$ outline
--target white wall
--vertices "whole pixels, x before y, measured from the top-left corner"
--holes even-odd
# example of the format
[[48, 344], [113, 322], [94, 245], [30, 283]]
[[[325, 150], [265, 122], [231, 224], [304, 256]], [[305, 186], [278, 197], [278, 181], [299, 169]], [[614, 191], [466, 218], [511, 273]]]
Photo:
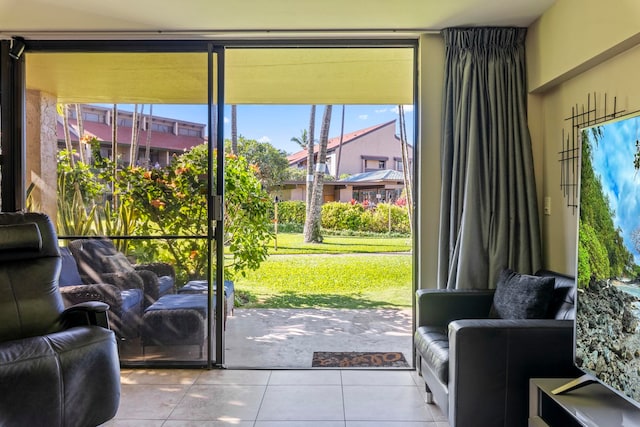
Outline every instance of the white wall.
[[442, 96], [444, 76], [444, 45], [442, 37], [438, 34], [429, 34], [420, 36], [419, 45], [419, 113], [420, 127], [417, 142], [418, 170], [417, 177], [414, 181], [417, 203], [416, 258], [417, 262], [418, 288], [437, 288], [438, 231], [439, 225], [440, 193], [440, 154], [441, 134]]
[[[640, 81], [637, 74], [640, 69], [640, 19], [640, 3], [636, 0], [613, 0], [606, 2], [591, 0], [560, 0], [529, 29], [527, 39], [528, 68], [530, 97], [529, 102], [529, 124], [532, 137], [542, 229], [544, 267], [566, 273], [575, 274], [576, 266], [577, 211], [569, 207], [560, 187], [561, 169], [559, 152], [562, 148], [562, 131], [570, 132], [570, 125], [565, 119], [570, 116], [572, 106], [586, 107], [588, 95], [593, 102], [594, 93], [599, 100], [598, 116], [604, 113], [604, 94], [608, 99], [607, 111], [612, 112], [614, 96], [617, 101], [617, 109], [629, 112], [640, 109]], [[543, 202], [546, 197], [551, 201], [551, 215], [543, 215]]]

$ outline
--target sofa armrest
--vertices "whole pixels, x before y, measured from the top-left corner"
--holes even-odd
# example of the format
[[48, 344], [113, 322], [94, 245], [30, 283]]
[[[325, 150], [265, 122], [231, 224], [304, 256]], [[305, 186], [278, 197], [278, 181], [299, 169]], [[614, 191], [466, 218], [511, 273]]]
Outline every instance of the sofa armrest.
[[573, 322], [568, 320], [538, 320], [466, 319], [452, 322], [449, 326], [449, 390], [450, 400], [449, 415], [451, 425], [473, 425], [479, 419], [488, 425], [501, 426], [525, 425], [528, 412], [528, 380], [534, 377], [571, 377], [579, 374], [573, 363]]
[[175, 271], [174, 267], [170, 264], [161, 262], [156, 262], [152, 263], [138, 264], [134, 265], [135, 270], [146, 270], [151, 271], [160, 277], [163, 276], [171, 276], [175, 281]]
[[68, 307], [74, 305], [90, 301], [97, 301], [102, 302], [108, 305], [112, 311], [120, 311], [123, 302], [120, 289], [111, 284], [103, 283], [96, 283], [98, 284], [81, 285], [63, 286], [59, 288], [64, 301]]
[[[104, 273], [100, 275], [100, 281], [114, 286], [121, 290], [132, 289], [144, 289], [144, 284], [143, 280], [137, 272], [132, 271], [129, 272]], [[93, 284], [97, 281], [91, 281], [90, 277], [82, 276], [83, 282], [87, 284]]]
[[486, 318], [489, 314], [493, 298], [494, 290], [453, 290], [431, 289], [421, 289], [416, 292], [417, 310], [417, 326], [437, 326], [446, 327], [451, 321], [459, 319], [478, 319]]
[[66, 329], [77, 326], [89, 326], [87, 325], [99, 326], [109, 330], [107, 311], [109, 309], [109, 305], [98, 301], [89, 301], [74, 305], [64, 310], [61, 314], [61, 322], [64, 328]]

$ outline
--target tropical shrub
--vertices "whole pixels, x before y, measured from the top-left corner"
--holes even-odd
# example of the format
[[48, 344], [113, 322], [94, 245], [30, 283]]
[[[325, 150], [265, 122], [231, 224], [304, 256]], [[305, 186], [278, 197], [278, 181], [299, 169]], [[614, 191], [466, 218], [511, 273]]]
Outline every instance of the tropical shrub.
[[286, 201], [278, 203], [278, 222], [282, 224], [298, 224], [303, 225], [305, 220], [305, 212], [306, 206], [305, 202], [301, 201]]
[[[123, 252], [134, 255], [139, 262], [165, 261], [173, 264], [180, 281], [207, 277], [208, 254], [207, 185], [208, 149], [204, 144], [173, 158], [169, 165], [163, 168], [128, 167], [118, 171], [116, 180], [113, 175], [114, 165], [110, 160], [94, 155], [90, 165], [76, 160], [72, 165], [70, 155], [62, 150], [58, 157], [58, 229], [61, 235], [153, 236], [149, 239], [114, 239], [114, 244]], [[250, 269], [256, 269], [267, 256], [267, 244], [272, 234], [269, 213], [271, 203], [256, 174], [255, 168], [242, 157], [227, 154], [225, 166], [225, 191], [224, 244], [226, 249], [225, 272], [229, 279]], [[216, 164], [211, 174], [216, 175]]]
[[[208, 155], [207, 146], [203, 144], [173, 159], [169, 166], [162, 168], [147, 169], [135, 167], [122, 170], [120, 178], [120, 199], [137, 213], [136, 234], [155, 236], [185, 236], [186, 238], [142, 240], [131, 240], [128, 244], [138, 258], [147, 261], [165, 261], [173, 264], [184, 280], [206, 277], [208, 261], [207, 180]], [[225, 261], [225, 272], [229, 279], [238, 274], [244, 275], [247, 269], [257, 269], [267, 255], [267, 243], [271, 237], [269, 212], [271, 201], [252, 168], [245, 158], [227, 154], [225, 166], [225, 189], [224, 244], [228, 251]], [[216, 164], [211, 174], [216, 175]]]
[[337, 202], [331, 202], [323, 204], [321, 213], [322, 217], [322, 227], [327, 229], [361, 231], [363, 228], [363, 220], [366, 222], [363, 215], [365, 211], [364, 207], [359, 204], [353, 204]]

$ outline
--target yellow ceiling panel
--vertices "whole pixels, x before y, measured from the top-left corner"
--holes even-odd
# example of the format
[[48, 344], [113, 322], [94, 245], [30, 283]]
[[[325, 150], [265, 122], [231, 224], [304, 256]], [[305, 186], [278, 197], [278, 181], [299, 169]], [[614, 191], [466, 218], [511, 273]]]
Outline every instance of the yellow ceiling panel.
[[[413, 48], [268, 48], [242, 49], [236, 48], [225, 51], [225, 103], [231, 104], [413, 104]], [[53, 94], [62, 103], [127, 103], [202, 104], [207, 102], [207, 53], [34, 53], [26, 54], [27, 87]]]

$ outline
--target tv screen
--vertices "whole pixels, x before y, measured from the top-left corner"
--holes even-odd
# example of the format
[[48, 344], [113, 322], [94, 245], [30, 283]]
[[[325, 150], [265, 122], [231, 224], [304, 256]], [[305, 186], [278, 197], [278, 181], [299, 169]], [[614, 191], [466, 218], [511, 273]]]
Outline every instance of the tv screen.
[[625, 118], [596, 125], [581, 130], [581, 155], [577, 268], [577, 305], [575, 329], [575, 363], [578, 368], [637, 404], [640, 400], [640, 332], [639, 328], [640, 306], [640, 116], [630, 116]]

